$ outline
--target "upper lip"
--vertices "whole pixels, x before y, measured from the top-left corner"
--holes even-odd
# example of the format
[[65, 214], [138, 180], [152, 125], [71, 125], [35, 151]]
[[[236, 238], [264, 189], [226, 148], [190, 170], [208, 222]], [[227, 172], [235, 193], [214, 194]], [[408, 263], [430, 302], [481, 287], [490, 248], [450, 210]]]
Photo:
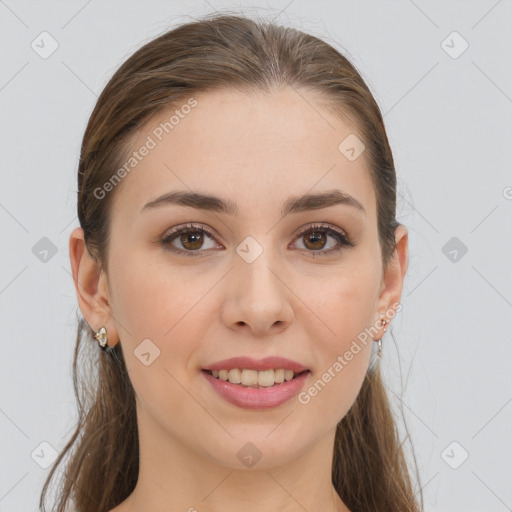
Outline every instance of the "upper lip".
[[300, 373], [308, 369], [308, 368], [295, 361], [283, 357], [273, 356], [258, 360], [250, 357], [243, 356], [241, 357], [235, 357], [216, 362], [203, 369], [208, 370], [229, 370], [237, 368], [240, 369], [250, 369], [260, 371], [274, 369], [285, 369], [292, 370], [296, 373]]

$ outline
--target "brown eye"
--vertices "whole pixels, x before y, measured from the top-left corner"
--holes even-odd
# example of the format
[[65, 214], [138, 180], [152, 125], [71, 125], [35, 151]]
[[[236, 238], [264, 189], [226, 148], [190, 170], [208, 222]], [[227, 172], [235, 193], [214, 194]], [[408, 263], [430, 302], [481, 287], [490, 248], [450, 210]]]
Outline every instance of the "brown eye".
[[[173, 229], [159, 241], [165, 249], [179, 254], [194, 256], [201, 256], [207, 251], [204, 249], [211, 249], [216, 247], [213, 235], [208, 232], [204, 227], [200, 227], [193, 224], [189, 224], [184, 226]], [[210, 246], [207, 245], [209, 241]]]
[[305, 245], [308, 249], [315, 250], [323, 249], [326, 243], [327, 239], [325, 232], [315, 231], [311, 231], [302, 237], [305, 239]]
[[[160, 242], [165, 249], [172, 252], [188, 256], [202, 256], [209, 252], [205, 249], [223, 248], [215, 245], [215, 238], [209, 228], [208, 229], [202, 225], [189, 224], [174, 228], [161, 238]], [[298, 247], [309, 256], [315, 257], [320, 256], [327, 256], [355, 246], [357, 243], [353, 242], [344, 231], [329, 227], [329, 225], [320, 224], [309, 226], [303, 230], [296, 236], [295, 240], [302, 242], [303, 247]], [[333, 239], [333, 243], [328, 241]], [[208, 241], [211, 245], [208, 247]]]
[[196, 250], [201, 248], [204, 242], [204, 238], [203, 234], [199, 231], [189, 231], [180, 234], [179, 238], [182, 245], [185, 249], [192, 250]]
[[[312, 257], [325, 256], [339, 252], [347, 248], [355, 247], [356, 243], [350, 240], [346, 233], [334, 229], [326, 225], [321, 224], [310, 226], [303, 230], [297, 235], [297, 239], [303, 242], [303, 249]], [[334, 243], [329, 243], [329, 239], [333, 239]]]

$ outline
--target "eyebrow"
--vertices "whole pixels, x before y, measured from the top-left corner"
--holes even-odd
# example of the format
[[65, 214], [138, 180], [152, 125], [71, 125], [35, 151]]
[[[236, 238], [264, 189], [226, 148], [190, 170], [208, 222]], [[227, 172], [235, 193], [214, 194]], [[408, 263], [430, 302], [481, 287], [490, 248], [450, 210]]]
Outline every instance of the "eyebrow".
[[[180, 191], [174, 191], [165, 194], [149, 202], [142, 208], [141, 213], [146, 210], [157, 208], [167, 205], [175, 205], [186, 206], [198, 209], [237, 216], [239, 212], [237, 204], [230, 200], [211, 195], [196, 192]], [[366, 215], [363, 205], [356, 199], [350, 195], [339, 190], [332, 190], [321, 193], [313, 194], [307, 194], [300, 196], [292, 196], [283, 203], [280, 215], [284, 216], [289, 214], [321, 209], [341, 204], [351, 206], [362, 212]]]

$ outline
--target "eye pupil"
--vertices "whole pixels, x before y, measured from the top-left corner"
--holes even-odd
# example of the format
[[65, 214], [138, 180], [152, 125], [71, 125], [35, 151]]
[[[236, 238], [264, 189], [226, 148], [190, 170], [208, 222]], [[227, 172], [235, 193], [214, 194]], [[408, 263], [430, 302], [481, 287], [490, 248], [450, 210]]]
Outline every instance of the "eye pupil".
[[[310, 232], [310, 233], [306, 235], [306, 247], [316, 250], [323, 248], [325, 244], [325, 240], [326, 236], [325, 233], [321, 232]], [[324, 243], [320, 243], [320, 247], [316, 245], [319, 241]], [[310, 241], [311, 243], [312, 241], [313, 247], [309, 247], [309, 246]]]
[[[188, 249], [198, 249], [202, 246], [203, 240], [203, 236], [200, 231], [191, 231], [189, 232], [181, 233], [180, 240], [184, 247]], [[186, 246], [191, 243], [193, 246]]]

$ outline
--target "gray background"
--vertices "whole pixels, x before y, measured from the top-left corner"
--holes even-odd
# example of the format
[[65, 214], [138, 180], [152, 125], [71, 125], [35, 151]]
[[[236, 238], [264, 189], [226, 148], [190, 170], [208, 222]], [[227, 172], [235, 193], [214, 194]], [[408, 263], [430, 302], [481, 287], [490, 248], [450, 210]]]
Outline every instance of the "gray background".
[[[250, 14], [258, 12], [322, 37], [344, 52], [360, 70], [382, 109], [395, 158], [399, 182], [399, 220], [410, 229], [410, 264], [402, 300], [404, 307], [392, 323], [391, 332], [385, 335], [383, 361], [394, 407], [403, 406], [418, 460], [427, 511], [512, 511], [512, 386], [510, 376], [512, 353], [510, 325], [512, 302], [512, 172], [506, 153], [512, 134], [512, 1], [329, 1], [227, 2], [219, 0], [187, 2], [68, 1], [64, 2], [0, 0], [0, 130], [1, 150], [0, 225], [1, 232], [0, 305], [2, 344], [0, 402], [0, 511], [36, 511], [39, 494], [54, 450], [62, 450], [76, 415], [71, 376], [77, 302], [70, 272], [68, 238], [76, 225], [76, 172], [81, 138], [98, 94], [120, 63], [144, 43], [174, 26], [211, 11], [229, 9]], [[46, 30], [59, 45], [55, 52], [45, 60], [30, 45]], [[53, 245], [55, 254], [40, 251]]]

